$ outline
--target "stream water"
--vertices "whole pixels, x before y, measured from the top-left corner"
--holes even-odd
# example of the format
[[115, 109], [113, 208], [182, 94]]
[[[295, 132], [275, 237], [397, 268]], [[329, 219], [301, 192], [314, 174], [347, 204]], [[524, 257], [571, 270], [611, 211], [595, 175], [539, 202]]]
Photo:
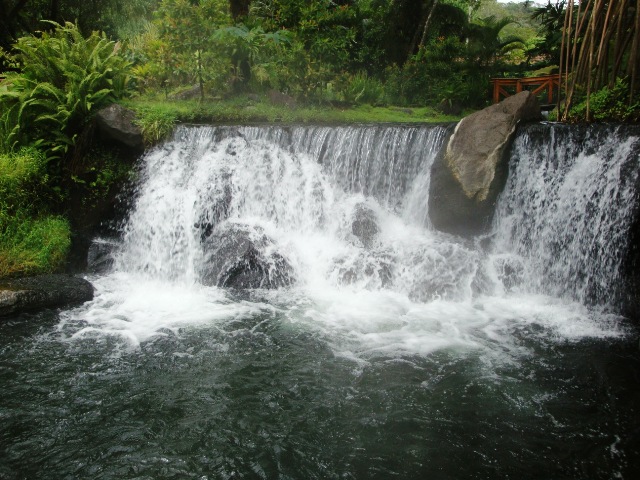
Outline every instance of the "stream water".
[[[636, 130], [610, 126], [582, 130], [542, 123], [520, 129], [511, 153], [510, 177], [500, 198], [492, 232], [474, 241], [436, 232], [429, 224], [427, 208], [431, 164], [451, 133], [451, 127], [371, 126], [343, 127], [179, 127], [173, 139], [143, 157], [131, 211], [118, 239], [96, 239], [97, 245], [113, 247], [113, 267], [87, 276], [97, 289], [94, 301], [70, 310], [21, 316], [0, 323], [0, 478], [180, 479], [561, 478], [634, 478], [640, 471], [640, 365], [634, 320], [619, 316], [625, 252], [636, 209], [640, 136]], [[231, 224], [258, 241], [259, 254], [286, 262], [291, 283], [279, 288], [242, 290], [212, 286], [205, 280], [212, 256], [206, 237]], [[363, 213], [368, 229], [363, 235], [355, 226]]]

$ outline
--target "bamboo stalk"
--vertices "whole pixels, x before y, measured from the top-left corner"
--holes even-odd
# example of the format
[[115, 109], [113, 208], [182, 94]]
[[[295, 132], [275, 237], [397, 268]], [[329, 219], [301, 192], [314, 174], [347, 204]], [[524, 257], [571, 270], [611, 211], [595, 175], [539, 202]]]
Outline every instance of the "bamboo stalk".
[[[566, 84], [567, 82], [563, 82], [563, 74], [566, 75], [567, 74], [566, 70], [564, 66], [565, 56], [565, 43], [567, 39], [567, 31], [569, 31], [570, 33], [571, 25], [569, 21], [569, 8], [565, 12], [562, 33], [561, 46], [560, 51], [559, 74], [558, 94], [556, 107], [557, 109], [557, 117], [560, 118], [561, 114], [560, 110], [561, 106], [561, 94], [563, 86], [565, 86], [565, 98], [566, 96]], [[569, 0], [570, 2], [570, 10], [573, 6], [573, 0]], [[567, 69], [568, 67], [568, 60], [567, 62]]]
[[609, 0], [605, 19], [599, 46], [596, 67], [599, 72], [599, 78], [596, 79], [597, 86], [600, 87], [604, 85], [604, 80], [606, 77], [606, 64], [603, 63], [610, 36], [608, 34], [609, 30], [608, 26], [615, 1]]
[[433, 2], [427, 18], [424, 25], [424, 28], [420, 42], [419, 47], [423, 47], [426, 41], [427, 34], [428, 32], [428, 28], [432, 18], [434, 12], [438, 4], [439, 0], [433, 0]]
[[638, 45], [640, 41], [640, 0], [636, 0], [635, 22], [633, 43], [629, 60], [632, 64], [631, 73], [631, 79], [629, 89], [629, 106], [633, 104], [634, 93], [636, 86], [636, 82], [638, 62]]
[[624, 9], [626, 5], [626, 0], [620, 0], [618, 3], [619, 7], [617, 17], [618, 22], [616, 27], [614, 55], [613, 57], [614, 63], [611, 76], [609, 80], [609, 87], [613, 88], [616, 79], [620, 68], [622, 57], [621, 52], [623, 52], [621, 39], [622, 35], [622, 27], [624, 14]]
[[615, 6], [611, 11], [611, 21], [607, 23], [607, 27], [603, 33], [602, 37], [603, 49], [599, 54], [598, 65], [600, 72], [600, 77], [598, 83], [598, 87], [601, 88], [609, 84], [611, 75], [611, 67], [610, 62], [612, 57], [611, 54], [612, 46], [611, 48], [612, 38], [616, 31], [615, 25], [617, 18], [615, 7], [619, 7], [620, 3], [610, 0], [609, 6]]
[[[565, 112], [564, 117], [565, 121], [571, 106], [575, 87], [580, 77], [579, 72], [581, 65], [581, 61], [585, 43], [583, 39], [579, 55], [578, 52], [578, 45], [581, 31], [582, 32], [586, 16], [586, 13], [581, 16], [582, 8], [582, 2], [579, 2], [576, 20], [576, 28], [574, 32], [573, 47], [571, 55], [572, 61], [572, 65], [571, 69], [572, 73], [572, 77], [565, 103]], [[593, 0], [589, 0], [585, 8], [584, 12], [587, 12]]]
[[563, 44], [564, 42], [564, 37], [566, 32], [566, 73], [567, 76], [565, 84], [565, 103], [561, 120], [566, 120], [567, 112], [568, 112], [567, 105], [567, 101], [569, 97], [569, 78], [568, 78], [570, 58], [571, 44], [571, 35], [573, 20], [574, 0], [569, 0], [569, 5], [567, 10], [565, 10], [565, 23], [567, 26], [567, 30], [563, 34]]
[[599, 15], [602, 5], [602, 0], [596, 0], [589, 20], [589, 26], [588, 31], [590, 31], [588, 64], [587, 71], [587, 87], [586, 110], [586, 117], [587, 121], [591, 121], [590, 102], [590, 98], [592, 90], [592, 79], [594, 66], [594, 62], [596, 31], [596, 25], [598, 22]]

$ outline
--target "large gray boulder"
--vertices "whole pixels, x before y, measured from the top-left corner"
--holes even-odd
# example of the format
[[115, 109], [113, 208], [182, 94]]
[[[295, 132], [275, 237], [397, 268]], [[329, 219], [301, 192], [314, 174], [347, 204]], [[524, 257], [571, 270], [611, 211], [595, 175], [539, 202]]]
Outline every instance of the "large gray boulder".
[[500, 103], [471, 114], [460, 121], [449, 141], [445, 152], [433, 163], [429, 196], [429, 216], [434, 227], [445, 232], [466, 236], [480, 234], [486, 232], [490, 225], [496, 200], [505, 183], [508, 171], [508, 159], [506, 155], [519, 122], [541, 119], [541, 114], [537, 99], [527, 90], [506, 99]]
[[239, 289], [275, 289], [289, 285], [295, 281], [293, 269], [284, 256], [277, 252], [273, 241], [258, 228], [228, 222], [224, 222], [216, 227], [208, 237], [204, 240], [203, 247], [205, 254], [200, 273], [202, 284]]
[[143, 151], [144, 147], [142, 132], [135, 122], [136, 118], [135, 112], [117, 104], [112, 104], [98, 111], [96, 115], [96, 122], [101, 139], [112, 141], [120, 144], [124, 146]]
[[7, 279], [0, 281], [0, 317], [18, 314], [25, 311], [39, 310], [45, 308], [57, 308], [81, 303], [93, 299], [94, 292], [92, 284], [82, 278], [61, 274], [50, 274], [14, 279]]

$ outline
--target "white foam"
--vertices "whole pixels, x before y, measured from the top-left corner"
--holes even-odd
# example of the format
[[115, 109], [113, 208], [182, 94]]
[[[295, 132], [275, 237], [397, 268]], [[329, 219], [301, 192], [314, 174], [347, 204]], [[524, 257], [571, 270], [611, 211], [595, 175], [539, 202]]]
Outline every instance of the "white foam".
[[[529, 339], [568, 343], [586, 338], [616, 337], [625, 334], [617, 318], [588, 309], [576, 301], [530, 292], [529, 268], [516, 244], [519, 237], [500, 235], [493, 251], [488, 255], [468, 242], [430, 230], [426, 216], [426, 192], [421, 204], [419, 192], [428, 184], [428, 171], [443, 137], [403, 129], [295, 129], [291, 130], [246, 128], [224, 133], [220, 141], [213, 141], [221, 131], [207, 128], [181, 129], [176, 139], [146, 156], [139, 191], [112, 274], [92, 279], [97, 290], [94, 301], [63, 314], [59, 329], [64, 338], [71, 341], [111, 336], [134, 348], [162, 334], [180, 335], [181, 329], [201, 326], [226, 328], [237, 319], [248, 319], [272, 313], [267, 319], [312, 332], [328, 344], [337, 356], [365, 361], [373, 356], [427, 355], [442, 349], [510, 357], [530, 354]], [[292, 266], [297, 280], [294, 287], [256, 293], [257, 302], [236, 301], [225, 290], [198, 284], [204, 255], [201, 237], [207, 223], [214, 227], [218, 216], [262, 231], [274, 242], [268, 247], [282, 254]], [[364, 208], [375, 218], [378, 231], [368, 246], [351, 229], [356, 209]], [[508, 229], [511, 214], [508, 201], [502, 204], [502, 223]], [[518, 199], [512, 191], [506, 199]]]
[[224, 290], [213, 287], [203, 287], [196, 284], [174, 283], [142, 277], [138, 275], [120, 272], [102, 277], [90, 278], [96, 290], [94, 300], [73, 310], [63, 312], [58, 329], [68, 341], [105, 335], [119, 338], [133, 348], [158, 335], [165, 335], [168, 331], [178, 335], [180, 328], [202, 325], [208, 326], [254, 315], [269, 307], [264, 305], [245, 302], [234, 302], [230, 300]]

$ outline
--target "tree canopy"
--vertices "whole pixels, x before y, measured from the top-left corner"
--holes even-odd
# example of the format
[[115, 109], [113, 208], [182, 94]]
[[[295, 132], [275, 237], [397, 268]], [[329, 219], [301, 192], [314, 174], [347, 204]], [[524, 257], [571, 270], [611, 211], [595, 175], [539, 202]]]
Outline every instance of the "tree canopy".
[[123, 42], [128, 59], [132, 62], [140, 93], [160, 92], [165, 95], [197, 85], [201, 97], [276, 90], [313, 103], [349, 102], [391, 103], [402, 105], [430, 105], [453, 109], [454, 105], [481, 107], [489, 101], [488, 80], [497, 76], [523, 76], [559, 70], [569, 75], [565, 80], [566, 111], [602, 88], [626, 89], [627, 107], [633, 107], [638, 88], [638, 11], [633, 0], [549, 0], [542, 5], [531, 2], [499, 3], [493, 0], [85, 0], [4, 0], [0, 5], [0, 47], [4, 53], [4, 69], [20, 69], [9, 53], [20, 37], [52, 29], [44, 20], [74, 23], [84, 36], [102, 30], [108, 38]]

